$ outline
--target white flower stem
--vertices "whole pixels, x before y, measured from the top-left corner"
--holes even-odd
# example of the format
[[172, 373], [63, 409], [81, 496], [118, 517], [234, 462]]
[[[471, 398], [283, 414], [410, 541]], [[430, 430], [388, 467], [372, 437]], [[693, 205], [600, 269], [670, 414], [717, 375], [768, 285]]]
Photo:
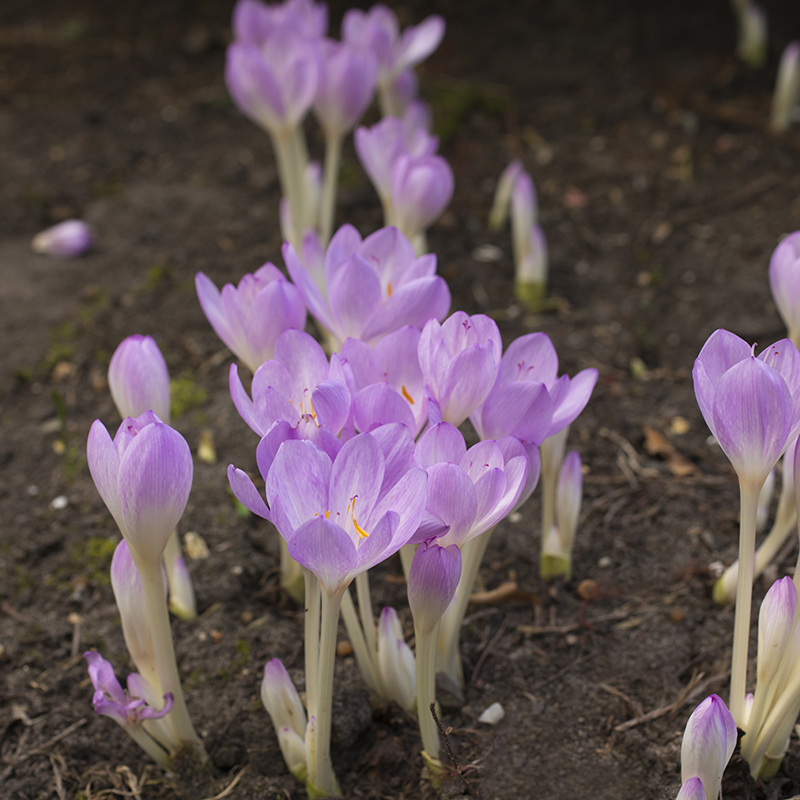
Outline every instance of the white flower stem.
[[349, 589], [344, 592], [341, 607], [342, 617], [351, 643], [353, 647], [355, 658], [363, 678], [370, 692], [376, 700], [384, 700], [383, 688], [379, 680], [376, 662], [376, 652], [369, 650]]
[[416, 655], [416, 676], [418, 717], [421, 737], [424, 751], [434, 759], [438, 759], [441, 743], [439, 733], [436, 725], [429, 711], [431, 703], [435, 703], [435, 684], [437, 643], [439, 623], [428, 633], [421, 633], [415, 621]]
[[346, 586], [342, 588], [330, 596], [325, 590], [321, 592], [321, 614], [319, 648], [318, 681], [316, 707], [316, 726], [311, 730], [314, 741], [309, 752], [313, 755], [308, 764], [308, 781], [311, 786], [310, 794], [320, 797], [340, 794], [331, 760], [330, 750], [334, 671], [336, 651], [336, 639], [340, 606]]
[[[755, 556], [754, 579], [760, 576], [766, 567], [775, 557], [788, 537], [796, 528], [797, 519], [793, 483], [784, 481], [780, 496], [775, 520], [771, 529], [760, 545]], [[737, 560], [727, 568], [714, 587], [714, 600], [721, 605], [727, 604], [734, 599], [738, 577], [739, 561]], [[795, 571], [795, 579], [796, 585], [800, 580], [800, 575]]]
[[749, 485], [740, 479], [740, 506], [739, 573], [737, 587], [732, 654], [730, 709], [737, 726], [741, 727], [743, 723], [746, 686], [754, 566], [757, 507], [760, 486]]
[[364, 633], [370, 653], [377, 655], [377, 642], [370, 588], [369, 584], [368, 571], [365, 571], [356, 576], [355, 580], [359, 610]]
[[540, 553], [544, 557], [547, 540], [547, 534], [553, 526], [555, 521], [556, 490], [558, 476], [564, 457], [569, 429], [569, 425], [561, 431], [549, 437], [539, 447], [541, 463], [540, 483], [542, 494], [542, 512]]
[[164, 694], [173, 693], [173, 706], [165, 719], [174, 735], [176, 748], [185, 742], [194, 745], [198, 758], [202, 761], [207, 761], [207, 756], [204, 747], [193, 727], [183, 693], [175, 655], [164, 588], [161, 560], [155, 563], [142, 560], [131, 546], [131, 553], [140, 575], [145, 597], [145, 610], [151, 629], [154, 657], [160, 685], [160, 691]]
[[401, 563], [406, 581], [407, 581], [412, 561], [417, 548], [417, 544], [409, 543], [401, 547], [399, 553], [400, 553]]
[[133, 726], [121, 725], [136, 743], [161, 767], [165, 770], [171, 769], [170, 759], [168, 753], [153, 739], [148, 734], [140, 725]]
[[299, 249], [302, 237], [301, 229], [303, 212], [303, 177], [299, 172], [295, 161], [292, 137], [293, 133], [289, 131], [276, 134], [272, 138], [280, 180], [284, 194], [288, 199], [291, 212], [292, 226], [291, 237], [295, 248]]
[[462, 560], [462, 572], [453, 599], [441, 618], [438, 635], [438, 668], [445, 673], [460, 686], [464, 685], [463, 670], [459, 652], [460, 630], [466, 612], [473, 587], [493, 530], [493, 528], [469, 541], [461, 548]]
[[325, 160], [323, 186], [320, 211], [320, 234], [323, 246], [327, 245], [331, 236], [335, 214], [335, 205], [342, 146], [342, 135], [327, 133], [326, 138]]
[[305, 636], [304, 640], [305, 660], [306, 706], [309, 717], [317, 716], [317, 704], [320, 637], [320, 585], [316, 577], [308, 569], [303, 568], [305, 583]]

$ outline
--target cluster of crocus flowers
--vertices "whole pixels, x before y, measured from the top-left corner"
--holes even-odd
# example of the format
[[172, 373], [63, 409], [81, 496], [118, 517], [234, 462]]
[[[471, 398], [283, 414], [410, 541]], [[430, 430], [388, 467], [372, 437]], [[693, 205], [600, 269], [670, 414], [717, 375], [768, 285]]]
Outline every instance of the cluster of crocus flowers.
[[[274, 665], [265, 674], [264, 697], [290, 770], [318, 797], [338, 790], [328, 751], [335, 628], [341, 610], [361, 673], [376, 704], [391, 699], [419, 715], [426, 764], [439, 772], [439, 734], [427, 710], [434, 700], [437, 667], [460, 679], [458, 640], [464, 611], [491, 529], [534, 491], [539, 472], [539, 446], [566, 428], [586, 405], [597, 377], [596, 370], [559, 378], [557, 355], [545, 334], [526, 335], [511, 344], [504, 355], [498, 325], [488, 317], [457, 312], [445, 318], [451, 297], [431, 255], [417, 256], [407, 237], [395, 228], [384, 228], [364, 239], [349, 225], [337, 231], [326, 250], [315, 234], [307, 234], [299, 252], [288, 242], [283, 255], [294, 283], [307, 308], [327, 334], [330, 355], [306, 332], [288, 328], [275, 339], [273, 356], [257, 368], [248, 394], [234, 364], [230, 377], [231, 396], [240, 415], [260, 439], [255, 456], [267, 490], [263, 499], [247, 475], [231, 465], [228, 479], [237, 498], [254, 513], [275, 523], [290, 557], [302, 567], [306, 609], [306, 717], [294, 712], [289, 725], [287, 675]], [[401, 551], [415, 630], [416, 657], [405, 642], [395, 611], [385, 608], [376, 629], [367, 576], [370, 567]], [[469, 449], [458, 427], [469, 419], [482, 441]], [[347, 587], [356, 585], [357, 609]], [[572, 527], [565, 509], [564, 530]]]
[[[323, 243], [328, 243], [333, 226], [336, 191], [343, 139], [353, 130], [372, 101], [377, 85], [385, 114], [401, 114], [417, 94], [413, 68], [436, 49], [445, 31], [441, 17], [431, 17], [401, 34], [395, 13], [381, 4], [366, 12], [353, 9], [343, 18], [341, 42], [327, 37], [327, 7], [312, 0], [291, 0], [279, 5], [266, 5], [256, 0], [238, 0], [233, 15], [234, 42], [228, 48], [225, 76], [229, 92], [240, 109], [271, 136], [284, 196], [281, 217], [285, 238], [298, 247], [308, 229], [318, 230]], [[324, 170], [309, 159], [302, 122], [311, 111], [323, 130], [326, 144]], [[396, 178], [404, 196], [420, 196], [420, 175], [428, 174], [419, 168], [408, 168]], [[422, 181], [424, 189], [433, 190], [433, 183]]]
[[800, 425], [800, 354], [790, 340], [783, 340], [767, 348], [757, 358], [752, 347], [735, 335], [719, 329], [706, 342], [695, 363], [693, 374], [696, 397], [704, 418], [719, 445], [728, 457], [738, 476], [741, 502], [738, 575], [732, 660], [730, 708], [737, 725], [743, 725], [745, 713], [745, 696], [751, 601], [754, 569], [758, 498], [764, 483], [780, 457], [797, 436]]
[[535, 311], [541, 308], [547, 292], [548, 270], [548, 257], [547, 242], [542, 228], [538, 221], [538, 207], [536, 191], [531, 176], [524, 170], [520, 161], [514, 159], [505, 170], [499, 180], [489, 220], [490, 229], [498, 230], [503, 227], [510, 211], [512, 240], [515, 269], [515, 292], [518, 299]]
[[91, 428], [87, 444], [87, 459], [94, 483], [123, 535], [112, 563], [112, 583], [120, 612], [126, 644], [139, 672], [129, 677], [127, 693], [122, 690], [109, 664], [96, 654], [87, 654], [95, 694], [94, 703], [98, 713], [113, 716], [158, 763], [166, 766], [179, 750], [191, 749], [199, 760], [206, 760], [204, 748], [192, 725], [182, 691], [170, 629], [162, 559], [169, 540], [183, 512], [190, 492], [193, 472], [191, 454], [185, 440], [150, 410], [137, 417], [124, 419], [113, 440], [99, 419]]

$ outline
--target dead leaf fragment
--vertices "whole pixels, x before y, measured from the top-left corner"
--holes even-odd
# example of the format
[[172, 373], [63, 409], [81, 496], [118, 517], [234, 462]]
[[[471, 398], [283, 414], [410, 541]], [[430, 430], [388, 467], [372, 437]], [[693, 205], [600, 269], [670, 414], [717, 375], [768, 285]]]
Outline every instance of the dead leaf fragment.
[[694, 473], [695, 469], [694, 465], [679, 454], [669, 440], [660, 432], [651, 426], [645, 425], [643, 429], [645, 440], [644, 446], [646, 451], [649, 455], [662, 457], [671, 473], [677, 477], [685, 477]]

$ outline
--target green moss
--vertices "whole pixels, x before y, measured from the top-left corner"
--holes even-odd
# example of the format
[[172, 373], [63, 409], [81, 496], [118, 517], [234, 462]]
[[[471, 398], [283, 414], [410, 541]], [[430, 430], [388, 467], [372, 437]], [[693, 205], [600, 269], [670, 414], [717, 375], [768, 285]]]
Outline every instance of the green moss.
[[200, 668], [196, 668], [184, 679], [184, 685], [188, 688], [194, 688], [201, 685], [207, 681], [207, 677], [204, 671]]
[[249, 660], [250, 654], [250, 647], [248, 641], [242, 638], [238, 638], [235, 643], [235, 650], [237, 654], [236, 663], [236, 667], [240, 669], [246, 666]]
[[110, 585], [110, 565], [117, 543], [116, 539], [104, 537], [91, 537], [83, 542], [73, 545], [71, 556], [73, 562], [77, 568], [87, 573], [87, 577], [97, 585]]
[[171, 381], [171, 414], [173, 419], [177, 419], [188, 411], [201, 405], [207, 400], [208, 394], [207, 390], [201, 386], [190, 376], [182, 376]]

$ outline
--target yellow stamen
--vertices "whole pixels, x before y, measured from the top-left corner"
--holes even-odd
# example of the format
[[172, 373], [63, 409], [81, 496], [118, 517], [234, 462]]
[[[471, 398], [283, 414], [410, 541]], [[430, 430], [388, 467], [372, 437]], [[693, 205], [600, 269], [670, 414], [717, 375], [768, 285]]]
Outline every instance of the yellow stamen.
[[330, 517], [330, 510], [327, 510], [324, 515], [325, 519], [329, 519]]
[[316, 419], [316, 415], [313, 404], [313, 397], [309, 397], [309, 400], [311, 408], [312, 417], [315, 421]]
[[414, 403], [415, 402], [406, 389], [407, 388], [403, 385], [401, 386], [402, 394], [409, 403], [413, 405]]
[[392, 295], [392, 285], [390, 281], [387, 286], [387, 296], [389, 299]]
[[367, 538], [369, 535], [357, 522], [353, 517], [353, 523], [356, 530], [360, 538]]

